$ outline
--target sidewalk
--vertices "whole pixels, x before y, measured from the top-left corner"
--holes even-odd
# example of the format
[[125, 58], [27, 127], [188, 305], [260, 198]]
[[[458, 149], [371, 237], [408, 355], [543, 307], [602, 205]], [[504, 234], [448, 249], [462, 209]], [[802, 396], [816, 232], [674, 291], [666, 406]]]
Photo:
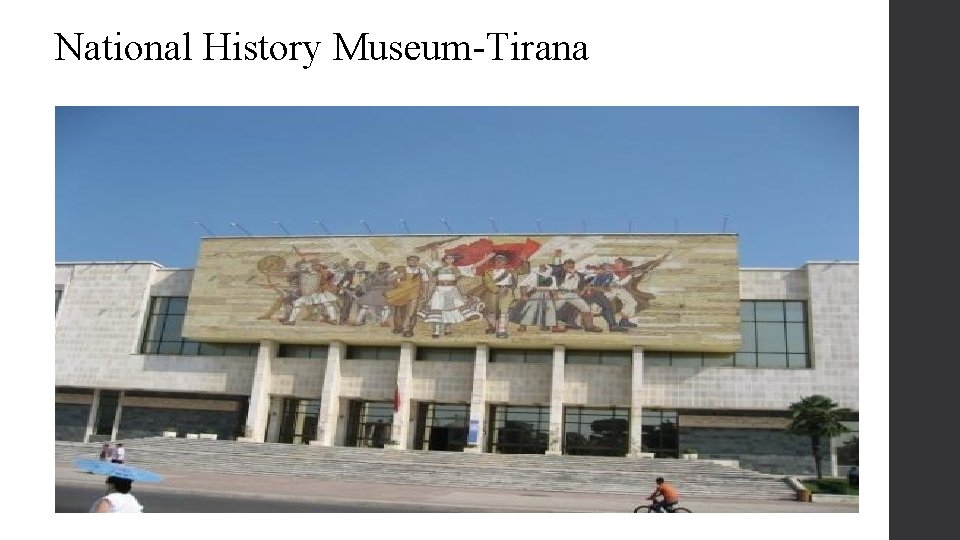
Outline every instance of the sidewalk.
[[[308, 502], [348, 502], [365, 505], [416, 504], [440, 509], [479, 508], [508, 512], [627, 512], [643, 502], [646, 492], [638, 487], [638, 496], [528, 491], [514, 491], [386, 484], [380, 483], [332, 481], [304, 477], [224, 474], [195, 471], [155, 469], [166, 478], [158, 484], [138, 483], [135, 489], [141, 492], [159, 491], [196, 493], [226, 497], [260, 498]], [[697, 498], [684, 498], [682, 504], [697, 513], [795, 513], [799, 512], [838, 513], [858, 512], [858, 505], [847, 503], [804, 503], [792, 501], [755, 501]], [[104, 477], [78, 472], [71, 464], [56, 462], [56, 483], [64, 484], [101, 485]]]

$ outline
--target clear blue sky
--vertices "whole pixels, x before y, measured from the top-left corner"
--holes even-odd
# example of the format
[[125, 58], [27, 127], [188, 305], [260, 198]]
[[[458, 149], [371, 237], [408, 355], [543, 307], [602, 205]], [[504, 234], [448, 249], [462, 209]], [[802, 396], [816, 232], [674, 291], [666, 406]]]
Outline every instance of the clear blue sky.
[[405, 233], [402, 219], [413, 233], [447, 233], [442, 217], [457, 234], [505, 233], [536, 233], [539, 219], [543, 233], [617, 232], [682, 233], [722, 232], [726, 217], [726, 232], [739, 233], [741, 267], [794, 267], [811, 260], [858, 260], [858, 108], [851, 107], [62, 107], [56, 110], [56, 259], [61, 262], [80, 261], [154, 260], [168, 267], [193, 267], [200, 237], [208, 235], [196, 220], [220, 236], [245, 235], [232, 221], [256, 236], [285, 234], [275, 220], [293, 235], [324, 234], [320, 222], [333, 234], [366, 234], [362, 220], [377, 234]]

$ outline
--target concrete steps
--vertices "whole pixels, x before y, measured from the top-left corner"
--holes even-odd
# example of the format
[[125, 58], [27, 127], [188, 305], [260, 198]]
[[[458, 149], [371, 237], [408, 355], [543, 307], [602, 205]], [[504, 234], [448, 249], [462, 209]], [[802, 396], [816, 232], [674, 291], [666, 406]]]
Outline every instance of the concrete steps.
[[[698, 460], [656, 459], [630, 459], [619, 457], [484, 454], [334, 447], [157, 437], [122, 441], [131, 464], [148, 468], [194, 470], [235, 474], [304, 477], [334, 480], [521, 490], [648, 495], [657, 476], [664, 476], [686, 496], [787, 500], [796, 498], [786, 478]], [[81, 443], [57, 441], [56, 461], [71, 462], [78, 457], [95, 458], [102, 443]]]

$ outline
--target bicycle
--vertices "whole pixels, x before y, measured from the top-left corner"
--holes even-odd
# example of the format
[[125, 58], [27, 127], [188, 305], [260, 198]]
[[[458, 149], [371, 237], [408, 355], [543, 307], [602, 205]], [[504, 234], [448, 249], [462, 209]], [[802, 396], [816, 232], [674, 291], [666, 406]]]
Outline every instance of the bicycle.
[[[661, 507], [661, 510], [656, 510], [653, 504], [648, 504], [644, 505], [640, 505], [633, 510], [633, 513], [692, 513], [692, 511], [685, 507], [675, 506], [672, 509], [668, 510]], [[654, 497], [647, 497], [648, 500], [655, 501]]]

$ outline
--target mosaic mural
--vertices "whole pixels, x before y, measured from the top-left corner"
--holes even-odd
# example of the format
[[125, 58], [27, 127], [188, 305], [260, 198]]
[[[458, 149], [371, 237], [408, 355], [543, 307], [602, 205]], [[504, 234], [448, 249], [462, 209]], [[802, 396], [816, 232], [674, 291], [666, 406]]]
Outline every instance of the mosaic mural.
[[394, 343], [401, 340], [457, 346], [486, 341], [494, 345], [525, 347], [558, 343], [604, 348], [641, 345], [662, 350], [734, 351], [739, 345], [739, 293], [736, 235], [626, 235], [512, 236], [400, 236], [260, 238], [215, 238], [202, 240], [183, 331], [189, 338], [212, 341], [273, 339], [288, 343], [323, 343], [337, 338], [352, 343]]

